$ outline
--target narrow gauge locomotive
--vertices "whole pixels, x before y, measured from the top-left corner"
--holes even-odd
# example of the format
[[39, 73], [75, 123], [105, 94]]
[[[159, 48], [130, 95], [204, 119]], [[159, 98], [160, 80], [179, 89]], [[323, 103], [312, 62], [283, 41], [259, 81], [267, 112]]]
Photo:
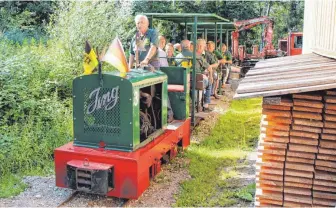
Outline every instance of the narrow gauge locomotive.
[[[178, 67], [165, 67], [153, 72], [141, 69], [132, 69], [125, 78], [120, 77], [118, 73], [91, 74], [75, 78], [73, 82], [73, 113], [74, 141], [57, 148], [54, 153], [55, 157], [56, 185], [60, 187], [64, 187], [86, 192], [123, 198], [137, 199], [150, 184], [150, 179], [156, 175], [161, 169], [161, 164], [176, 156], [178, 145], [185, 149], [190, 143], [189, 95], [190, 87], [190, 73], [189, 69]], [[167, 99], [169, 97], [174, 115], [174, 121], [167, 125]]]

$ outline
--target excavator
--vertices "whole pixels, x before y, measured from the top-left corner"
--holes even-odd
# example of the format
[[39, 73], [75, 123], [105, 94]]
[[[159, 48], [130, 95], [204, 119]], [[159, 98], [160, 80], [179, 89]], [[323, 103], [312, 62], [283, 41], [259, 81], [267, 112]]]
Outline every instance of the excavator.
[[[261, 17], [245, 20], [235, 21], [234, 23], [235, 29], [232, 33], [232, 51], [233, 61], [236, 66], [241, 66], [244, 74], [252, 67], [261, 59], [273, 58], [286, 55], [297, 55], [302, 53], [302, 49], [296, 48], [298, 44], [294, 44], [294, 40], [302, 41], [302, 33], [290, 33], [288, 38], [279, 41], [279, 50], [275, 49], [272, 43], [273, 37], [273, 27], [274, 21], [270, 17], [266, 16], [261, 16]], [[261, 24], [265, 24], [265, 28], [263, 32], [263, 39], [264, 47], [259, 53], [259, 45], [252, 45], [252, 54], [247, 54], [245, 45], [239, 45], [239, 32], [250, 29], [256, 26]], [[287, 47], [283, 46], [287, 43]], [[290, 52], [295, 51], [294, 54]], [[301, 45], [302, 48], [302, 42]]]
[[[272, 19], [266, 16], [245, 20], [237, 21], [233, 22], [236, 29], [232, 33], [232, 53], [234, 61], [239, 65], [244, 65], [252, 63], [250, 61], [255, 62], [260, 59], [275, 57], [277, 56], [277, 52], [274, 48], [272, 43], [273, 35], [273, 23], [274, 23]], [[252, 45], [252, 54], [247, 54], [245, 46], [239, 44], [239, 32], [250, 29], [261, 24], [266, 24], [265, 29], [263, 33], [263, 38], [266, 44], [264, 48], [259, 53], [259, 45]]]

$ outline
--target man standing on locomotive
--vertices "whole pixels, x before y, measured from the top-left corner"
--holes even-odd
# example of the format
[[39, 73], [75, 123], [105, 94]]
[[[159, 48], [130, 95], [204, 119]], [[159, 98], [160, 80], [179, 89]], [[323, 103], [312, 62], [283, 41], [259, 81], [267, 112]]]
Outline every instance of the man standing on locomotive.
[[[158, 55], [158, 48], [159, 44], [157, 31], [153, 29], [149, 29], [149, 22], [147, 16], [143, 15], [136, 15], [135, 20], [137, 31], [131, 42], [130, 49], [129, 65], [129, 69], [132, 69], [134, 64], [134, 58], [136, 61], [136, 68], [140, 66], [141, 67], [147, 66], [154, 67], [155, 70], [158, 70], [160, 67], [160, 63]], [[167, 106], [168, 114], [168, 122], [171, 122], [173, 119], [173, 113], [170, 102], [169, 97], [168, 100]], [[140, 92], [142, 96], [145, 93]], [[148, 98], [148, 94], [146, 99], [152, 99]], [[150, 102], [149, 100], [146, 102]]]
[[134, 64], [134, 60], [136, 60], [136, 67], [143, 67], [149, 65], [153, 66], [155, 69], [159, 69], [160, 63], [158, 57], [158, 35], [155, 29], [149, 29], [149, 23], [148, 18], [144, 15], [136, 15], [135, 20], [137, 31], [131, 42], [129, 62], [129, 68], [132, 69]]

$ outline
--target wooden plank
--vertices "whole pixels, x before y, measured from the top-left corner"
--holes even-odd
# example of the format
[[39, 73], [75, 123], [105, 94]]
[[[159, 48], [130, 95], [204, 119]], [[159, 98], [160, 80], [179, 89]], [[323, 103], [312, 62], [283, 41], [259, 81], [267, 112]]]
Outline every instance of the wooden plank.
[[321, 153], [317, 154], [317, 159], [331, 161], [336, 161], [336, 156], [334, 155], [319, 154]]
[[258, 152], [265, 154], [278, 155], [284, 155], [286, 154], [286, 150], [274, 149], [263, 149], [263, 147], [258, 147]]
[[331, 96], [328, 95], [324, 96], [324, 99], [326, 103], [335, 103], [336, 105], [336, 96]]
[[289, 132], [288, 131], [284, 131], [273, 129], [261, 128], [261, 133], [267, 134], [265, 135], [268, 136], [276, 136], [285, 137], [289, 136]]
[[[301, 87], [305, 87], [315, 85], [327, 84], [331, 84], [335, 83], [335, 74], [334, 74], [327, 77], [324, 75], [320, 76], [316, 76], [307, 79], [302, 77], [283, 80], [277, 81], [269, 81], [261, 82], [245, 83], [242, 85], [240, 84], [237, 90], [237, 92], [241, 94], [244, 93], [258, 92], [274, 90], [293, 88]], [[294, 104], [295, 106], [295, 101]]]
[[293, 102], [294, 102], [294, 106], [300, 106], [313, 108], [317, 108], [322, 109], [324, 106], [322, 102], [320, 101], [302, 100], [304, 99], [294, 99]]
[[288, 136], [286, 137], [270, 136], [266, 136], [265, 134], [264, 141], [274, 142], [287, 143], [289, 142], [289, 138]]
[[247, 98], [272, 96], [284, 95], [302, 92], [307, 92], [320, 90], [331, 89], [336, 88], [336, 83], [332, 83], [324, 84], [326, 83], [320, 84], [315, 84], [315, 85], [310, 83], [310, 85], [305, 87], [292, 87], [287, 89], [283, 89], [269, 90], [259, 91], [247, 93], [242, 93], [238, 92], [234, 95], [234, 99], [238, 99]]
[[307, 93], [293, 94], [293, 98], [302, 99], [313, 100], [320, 101], [322, 100], [322, 96], [320, 92], [310, 92], [312, 93]]
[[257, 182], [256, 187], [266, 191], [272, 191], [281, 192], [283, 191], [283, 187], [276, 186], [272, 186], [259, 184]]
[[332, 149], [322, 148], [320, 146], [319, 151], [319, 153], [323, 154], [336, 155], [336, 151]]
[[332, 141], [325, 140], [321, 140], [320, 143], [320, 147], [331, 149], [336, 149], [336, 142]]
[[294, 151], [304, 152], [313, 153], [317, 153], [318, 151], [317, 147], [313, 146], [303, 145], [293, 144], [289, 144], [289, 150]]
[[292, 187], [305, 188], [310, 188], [312, 187], [312, 183], [298, 183], [294, 182], [286, 181], [286, 178], [284, 184], [284, 185], [288, 187]]
[[[329, 193], [317, 191], [313, 191], [313, 197], [315, 198], [328, 199], [332, 200], [336, 200], [336, 194]], [[336, 201], [335, 202], [336, 204]]]
[[333, 193], [336, 193], [336, 187], [331, 187], [318, 185], [314, 184], [313, 186], [313, 190], [322, 191]]
[[[307, 132], [316, 133], [321, 133], [322, 129], [323, 128], [314, 127], [310, 127], [301, 125], [293, 124], [292, 127], [293, 130], [303, 131]], [[336, 130], [335, 131], [336, 133]]]
[[286, 201], [285, 200], [283, 206], [286, 207], [311, 207], [311, 204], [301, 203]]
[[[293, 176], [285, 176], [285, 182], [292, 182], [302, 184], [307, 184], [312, 185], [313, 182], [312, 179], [305, 178]], [[285, 186], [291, 186], [289, 185], [285, 183]], [[300, 187], [299, 185], [298, 187]]]
[[336, 129], [332, 129], [324, 128], [322, 130], [323, 133], [330, 134], [336, 134]]
[[279, 124], [277, 125], [276, 123], [269, 125], [265, 124], [267, 123], [271, 123], [266, 121], [266, 123], [264, 122], [262, 122], [261, 127], [266, 129], [268, 128], [272, 130], [277, 130], [289, 132], [290, 128], [290, 126], [289, 125], [285, 125]]
[[283, 171], [285, 170], [281, 169], [273, 168], [263, 167], [256, 167], [256, 172], [267, 174], [276, 175], [283, 175], [284, 173]]
[[287, 149], [287, 144], [282, 143], [272, 142], [261, 141], [259, 145], [260, 146], [269, 147], [283, 149]]
[[332, 173], [329, 172], [316, 170], [315, 173], [315, 179], [325, 180], [329, 181], [333, 181], [336, 182], [336, 175]]
[[265, 154], [261, 154], [259, 155], [258, 156], [258, 157], [263, 159], [264, 162], [264, 160], [268, 161], [270, 160], [284, 162], [285, 160], [285, 156], [283, 155], [284, 156], [278, 155]]
[[292, 176], [299, 177], [308, 178], [312, 179], [313, 177], [313, 172], [301, 171], [294, 170], [288, 169], [286, 169], [285, 172], [285, 176]]
[[324, 186], [331, 187], [335, 188], [336, 186], [336, 182], [327, 181], [318, 179], [314, 179], [314, 185]]
[[286, 161], [291, 162], [301, 163], [308, 164], [312, 164], [312, 165], [314, 164], [314, 160], [312, 159], [301, 158], [295, 157], [288, 157], [287, 155], [286, 160]]
[[307, 138], [316, 139], [316, 141], [319, 137], [319, 134], [315, 133], [313, 133], [302, 131], [292, 130], [290, 131], [290, 135], [291, 137], [289, 138], [294, 137], [300, 137]]
[[291, 112], [289, 111], [274, 110], [270, 109], [262, 109], [262, 114], [267, 115], [274, 116], [283, 117], [290, 118], [291, 116]]
[[331, 140], [336, 141], [336, 135], [332, 134], [323, 134], [325, 133], [321, 134], [321, 138], [325, 140]]
[[291, 109], [292, 108], [288, 106], [276, 105], [265, 105], [266, 104], [262, 105], [262, 108], [265, 109], [282, 110], [285, 111], [290, 111]]
[[256, 178], [256, 182], [261, 184], [273, 186], [278, 186], [283, 187], [283, 182], [281, 181], [267, 180], [265, 179], [261, 180], [258, 178]]
[[312, 195], [311, 190], [312, 189], [299, 188], [289, 187], [285, 186], [284, 189], [285, 196], [287, 193], [288, 195], [293, 194], [299, 195], [310, 196]]
[[316, 127], [320, 127], [322, 128], [324, 124], [322, 123], [324, 122], [318, 121], [313, 120], [313, 121], [306, 119], [302, 119], [294, 118], [293, 121], [294, 124], [308, 126]]
[[269, 199], [264, 197], [261, 197], [261, 199], [259, 199], [261, 206], [259, 207], [276, 207], [277, 204], [280, 208], [282, 205], [282, 199], [281, 201]]
[[325, 113], [327, 114], [336, 115], [336, 110], [329, 110], [325, 109]]
[[332, 121], [336, 122], [336, 115], [334, 115], [324, 114], [323, 116], [324, 120], [328, 121]]
[[285, 124], [291, 124], [292, 122], [291, 118], [280, 117], [272, 116], [265, 116], [265, 121], [280, 123]]
[[330, 110], [336, 110], [336, 104], [334, 104], [326, 103], [325, 105], [325, 109]]
[[297, 144], [312, 145], [317, 146], [318, 144], [318, 140], [316, 139], [307, 138], [297, 137], [291, 136], [290, 139], [290, 143]]
[[333, 168], [321, 166], [316, 166], [315, 169], [318, 170], [326, 171], [336, 173], [336, 168]]
[[302, 196], [294, 194], [289, 194], [285, 193], [284, 196], [284, 200], [289, 201], [300, 203], [305, 203], [312, 204], [312, 198], [308, 196]]
[[295, 163], [286, 161], [286, 163], [285, 168], [288, 169], [297, 170], [304, 171], [313, 172], [314, 170], [314, 165], [310, 164]]
[[324, 205], [325, 206], [330, 206], [335, 207], [336, 205], [336, 204], [335, 200], [330, 200], [317, 198], [313, 198], [313, 205], [316, 206]]
[[309, 112], [318, 113], [322, 113], [322, 110], [324, 109], [318, 108], [303, 107], [301, 106], [293, 106], [293, 110], [298, 111]]
[[275, 175], [260, 173], [259, 180], [261, 181], [265, 180], [278, 181], [283, 181], [283, 176]]
[[315, 159], [315, 154], [313, 153], [306, 153], [297, 151], [293, 151], [289, 150], [288, 152], [287, 150], [287, 156], [294, 157], [302, 158], [311, 159]]
[[292, 114], [293, 114], [293, 118], [300, 118], [307, 119], [318, 120], [322, 120], [322, 115], [318, 113], [303, 112], [297, 111], [293, 111]]
[[336, 91], [334, 90], [327, 90], [326, 93], [326, 95], [336, 95]]
[[336, 161], [332, 162], [333, 161], [328, 161], [317, 159], [315, 162], [316, 166], [321, 166], [325, 167], [336, 168]]

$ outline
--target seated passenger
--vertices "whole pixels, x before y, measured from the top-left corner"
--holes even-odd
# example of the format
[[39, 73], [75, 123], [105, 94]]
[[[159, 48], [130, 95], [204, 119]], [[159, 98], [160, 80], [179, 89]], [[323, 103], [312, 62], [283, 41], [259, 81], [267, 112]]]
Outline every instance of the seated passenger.
[[214, 54], [215, 47], [215, 43], [212, 41], [208, 41], [207, 46], [207, 50], [205, 54], [205, 56], [207, 61], [211, 66], [213, 70], [213, 75], [214, 81], [212, 86], [211, 95], [212, 95], [217, 99], [219, 99], [219, 97], [217, 94], [217, 90], [219, 82], [220, 71], [218, 71], [219, 67], [219, 62], [215, 53]]
[[160, 67], [168, 67], [168, 63], [166, 51], [165, 53], [164, 48], [165, 47], [166, 41], [165, 37], [160, 35], [159, 38], [158, 55], [159, 55]]
[[173, 44], [169, 43], [168, 43], [165, 48], [166, 54], [167, 52], [168, 65], [171, 66], [177, 66], [176, 63], [176, 61], [174, 55], [174, 49]]
[[190, 51], [190, 41], [188, 40], [184, 40], [181, 42], [182, 52], [177, 55], [176, 58], [176, 65], [179, 66], [187, 68], [190, 68], [192, 65], [192, 60], [191, 60], [193, 56], [192, 51]]
[[204, 103], [203, 107], [205, 112], [209, 112], [212, 110], [208, 107], [211, 101], [210, 97], [211, 95], [211, 90], [213, 79], [212, 68], [203, 55], [205, 51], [206, 45], [206, 43], [204, 39], [198, 39], [196, 45], [196, 62], [195, 67], [196, 73], [202, 73], [203, 75], [203, 82], [205, 90], [204, 99]]
[[175, 49], [174, 56], [175, 56], [179, 53], [181, 52], [181, 45], [179, 43], [175, 43], [177, 44], [174, 44], [174, 51]]

